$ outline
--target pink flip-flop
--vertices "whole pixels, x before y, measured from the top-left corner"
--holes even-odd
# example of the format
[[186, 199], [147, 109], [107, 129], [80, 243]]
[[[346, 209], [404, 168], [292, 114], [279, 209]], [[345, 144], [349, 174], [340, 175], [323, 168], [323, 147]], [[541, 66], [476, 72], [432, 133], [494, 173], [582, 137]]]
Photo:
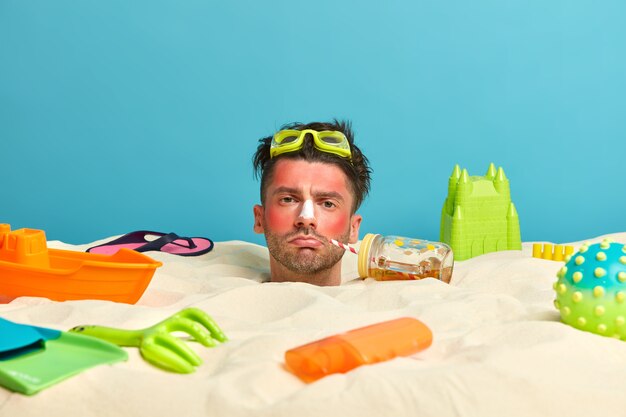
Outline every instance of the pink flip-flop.
[[[201, 237], [181, 237], [172, 232], [168, 234], [150, 231], [134, 231], [112, 241], [96, 246], [89, 248], [86, 252], [109, 255], [115, 253], [121, 248], [128, 248], [140, 252], [155, 251], [159, 251], [182, 256], [196, 256], [204, 254], [212, 250], [214, 245], [210, 239]], [[158, 238], [149, 240], [150, 236]]]

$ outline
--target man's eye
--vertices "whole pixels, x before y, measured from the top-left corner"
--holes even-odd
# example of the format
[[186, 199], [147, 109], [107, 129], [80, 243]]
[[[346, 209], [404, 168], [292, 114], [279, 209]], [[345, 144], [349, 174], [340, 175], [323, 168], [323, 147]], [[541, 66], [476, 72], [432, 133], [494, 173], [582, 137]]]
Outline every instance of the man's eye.
[[286, 203], [291, 203], [295, 201], [292, 197], [282, 197], [280, 200], [281, 202]]
[[334, 208], [336, 206], [333, 202], [329, 201], [324, 201], [324, 203], [323, 203], [325, 208]]

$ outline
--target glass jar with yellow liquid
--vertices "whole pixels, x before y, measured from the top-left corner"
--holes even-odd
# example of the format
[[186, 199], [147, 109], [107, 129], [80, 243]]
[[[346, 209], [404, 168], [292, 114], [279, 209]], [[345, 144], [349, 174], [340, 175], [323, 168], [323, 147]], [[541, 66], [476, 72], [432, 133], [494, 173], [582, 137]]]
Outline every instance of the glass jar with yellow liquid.
[[358, 254], [358, 271], [361, 278], [370, 277], [380, 281], [393, 280], [417, 280], [430, 277], [449, 283], [452, 275], [454, 261], [452, 249], [447, 245], [443, 243], [397, 236], [383, 236], [379, 234], [368, 234], [363, 238]]

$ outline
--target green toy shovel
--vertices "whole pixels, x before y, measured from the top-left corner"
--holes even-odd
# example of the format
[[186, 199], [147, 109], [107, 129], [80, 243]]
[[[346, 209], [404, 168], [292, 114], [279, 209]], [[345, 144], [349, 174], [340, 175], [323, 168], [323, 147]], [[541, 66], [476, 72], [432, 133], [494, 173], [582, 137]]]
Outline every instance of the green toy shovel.
[[44, 389], [84, 370], [100, 364], [110, 364], [127, 359], [127, 353], [113, 344], [91, 337], [44, 328], [16, 323], [0, 318], [0, 384], [8, 389], [28, 395], [32, 395]]

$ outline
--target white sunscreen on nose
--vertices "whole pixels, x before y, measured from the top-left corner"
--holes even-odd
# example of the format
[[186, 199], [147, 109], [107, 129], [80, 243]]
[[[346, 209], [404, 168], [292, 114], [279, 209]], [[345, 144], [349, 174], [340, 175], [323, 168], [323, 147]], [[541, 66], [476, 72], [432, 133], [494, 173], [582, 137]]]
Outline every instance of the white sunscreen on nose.
[[313, 203], [312, 201], [307, 199], [304, 203], [300, 214], [299, 217], [309, 219], [314, 218], [314, 208]]

